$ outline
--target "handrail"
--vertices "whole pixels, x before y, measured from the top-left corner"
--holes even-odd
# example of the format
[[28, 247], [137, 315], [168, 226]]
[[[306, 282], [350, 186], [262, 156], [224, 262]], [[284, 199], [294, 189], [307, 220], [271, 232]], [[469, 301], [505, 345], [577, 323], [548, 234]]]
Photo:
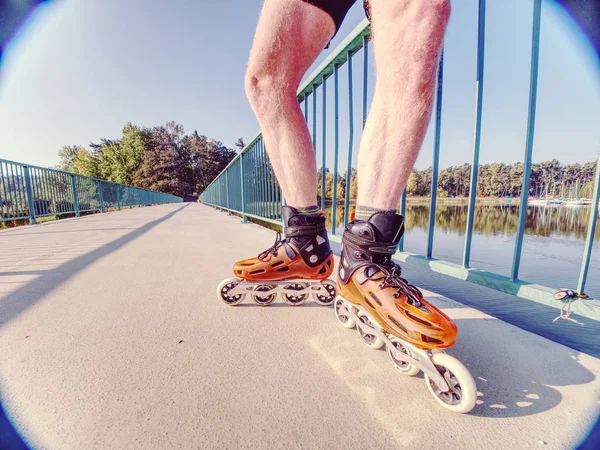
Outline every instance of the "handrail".
[[27, 220], [32, 224], [37, 223], [37, 218], [55, 215], [74, 214], [78, 216], [83, 212], [98, 211], [103, 212], [107, 209], [119, 209], [126, 207], [181, 202], [182, 198], [168, 194], [122, 184], [70, 172], [2, 159], [0, 159], [0, 222]]

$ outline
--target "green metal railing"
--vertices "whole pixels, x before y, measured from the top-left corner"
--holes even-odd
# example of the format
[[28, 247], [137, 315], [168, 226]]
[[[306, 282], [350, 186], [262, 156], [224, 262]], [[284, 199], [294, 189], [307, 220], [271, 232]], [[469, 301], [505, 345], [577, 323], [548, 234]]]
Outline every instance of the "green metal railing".
[[[434, 121], [435, 130], [427, 252], [425, 256], [404, 252], [404, 237], [395, 258], [401, 261], [483, 285], [555, 307], [561, 305], [553, 299], [554, 289], [518, 280], [526, 218], [535, 124], [541, 13], [541, 0], [534, 0], [529, 107], [524, 163], [524, 180], [521, 198], [513, 262], [509, 277], [471, 268], [470, 261], [476, 199], [476, 189], [470, 189], [463, 256], [461, 265], [431, 258], [434, 239], [438, 166], [440, 148], [444, 57], [440, 57]], [[321, 207], [325, 211], [326, 169], [329, 142], [327, 134], [328, 78], [333, 77], [333, 194], [331, 202], [333, 220], [330, 237], [334, 241], [341, 240], [336, 233], [336, 208], [339, 202], [337, 188], [340, 142], [340, 68], [346, 65], [348, 92], [347, 128], [349, 145], [347, 159], [345, 206], [343, 224], [348, 223], [354, 136], [353, 95], [358, 93], [353, 84], [353, 59], [357, 59], [356, 54], [362, 51], [363, 62], [362, 77], [362, 112], [363, 126], [367, 115], [368, 103], [368, 89], [370, 24], [365, 20], [357, 27], [299, 88], [298, 97], [308, 124], [312, 120], [312, 138], [315, 149], [319, 140], [317, 130], [317, 95], [320, 91], [322, 102], [322, 126], [320, 131], [322, 140]], [[258, 134], [200, 196], [203, 203], [240, 214], [245, 222], [248, 217], [281, 225], [281, 206], [284, 202], [283, 196], [268, 160], [262, 135]], [[480, 149], [484, 75], [485, 12], [486, 0], [479, 0], [474, 147], [470, 186], [477, 186]], [[587, 237], [577, 290], [583, 293], [588, 274], [598, 211], [600, 183], [600, 161], [599, 157]], [[401, 215], [406, 214], [406, 190], [399, 204]], [[573, 311], [580, 312], [576, 306]], [[586, 309], [585, 315], [591, 315]]]
[[37, 218], [70, 214], [80, 215], [80, 213], [93, 211], [104, 212], [109, 209], [119, 210], [126, 207], [182, 202], [182, 198], [171, 195], [107, 181], [58, 170], [46, 168], [0, 159], [0, 222], [28, 220], [34, 225]]

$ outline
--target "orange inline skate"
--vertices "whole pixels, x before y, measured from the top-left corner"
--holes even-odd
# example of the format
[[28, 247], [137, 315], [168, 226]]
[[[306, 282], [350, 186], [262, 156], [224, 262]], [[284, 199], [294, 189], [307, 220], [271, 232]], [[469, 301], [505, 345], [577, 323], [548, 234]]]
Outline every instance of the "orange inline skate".
[[390, 362], [403, 374], [413, 376], [423, 370], [428, 388], [437, 401], [446, 408], [456, 412], [467, 413], [475, 406], [477, 391], [472, 375], [462, 363], [441, 350], [451, 347], [455, 342], [457, 335], [457, 327], [451, 319], [424, 299], [419, 289], [407, 282], [401, 275], [401, 268], [392, 259], [404, 230], [404, 218], [397, 214], [375, 213], [367, 221], [354, 221], [354, 214], [343, 235], [338, 281], [339, 294], [335, 301], [335, 311], [338, 321], [346, 328], [356, 327], [361, 340], [369, 347], [377, 349], [385, 345]]
[[311, 296], [318, 303], [325, 306], [331, 305], [335, 299], [337, 294], [335, 282], [327, 279], [332, 273], [334, 268], [334, 261], [327, 234], [324, 215], [312, 216], [299, 215], [295, 209], [285, 205], [282, 210], [285, 239], [278, 232], [274, 245], [254, 258], [243, 260], [234, 264], [233, 272], [236, 277], [223, 280], [217, 288], [217, 294], [222, 301], [230, 305], [239, 305], [248, 294], [257, 304], [265, 306], [274, 302], [278, 293], [281, 293], [286, 302], [295, 306], [303, 304]]

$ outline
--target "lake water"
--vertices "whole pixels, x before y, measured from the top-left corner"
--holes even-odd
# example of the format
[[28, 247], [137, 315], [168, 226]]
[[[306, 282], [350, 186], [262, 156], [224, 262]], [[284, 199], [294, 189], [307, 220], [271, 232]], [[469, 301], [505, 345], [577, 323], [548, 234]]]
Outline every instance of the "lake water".
[[[591, 207], [543, 206], [529, 206], [527, 210], [526, 228], [519, 274], [520, 279], [554, 288], [576, 288], [581, 267]], [[489, 271], [510, 277], [519, 211], [519, 205], [476, 204], [471, 256], [471, 267]], [[467, 202], [459, 204], [438, 204], [436, 211], [436, 222], [434, 238], [433, 257], [458, 264], [462, 263], [467, 215]], [[411, 253], [426, 254], [429, 208], [428, 204], [408, 204], [406, 214], [406, 229], [404, 249]], [[596, 230], [592, 255], [585, 292], [593, 298], [600, 299], [600, 222]], [[344, 205], [336, 205], [336, 234], [341, 235], [344, 228]], [[332, 224], [332, 207], [326, 209], [328, 229]]]

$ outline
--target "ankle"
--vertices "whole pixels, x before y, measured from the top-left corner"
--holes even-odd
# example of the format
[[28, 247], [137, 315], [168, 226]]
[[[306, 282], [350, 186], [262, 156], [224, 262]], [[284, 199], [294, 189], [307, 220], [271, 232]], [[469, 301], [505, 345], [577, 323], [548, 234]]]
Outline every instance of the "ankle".
[[310, 205], [312, 206], [293, 207], [295, 210], [297, 215], [304, 216], [312, 217], [316, 217], [319, 216], [319, 211], [320, 213], [319, 207], [316, 205]]
[[396, 210], [387, 210], [368, 206], [362, 205], [356, 205], [355, 212], [354, 220], [360, 222], [364, 222], [368, 220], [372, 216], [375, 214], [383, 214], [392, 215], [396, 214]]

